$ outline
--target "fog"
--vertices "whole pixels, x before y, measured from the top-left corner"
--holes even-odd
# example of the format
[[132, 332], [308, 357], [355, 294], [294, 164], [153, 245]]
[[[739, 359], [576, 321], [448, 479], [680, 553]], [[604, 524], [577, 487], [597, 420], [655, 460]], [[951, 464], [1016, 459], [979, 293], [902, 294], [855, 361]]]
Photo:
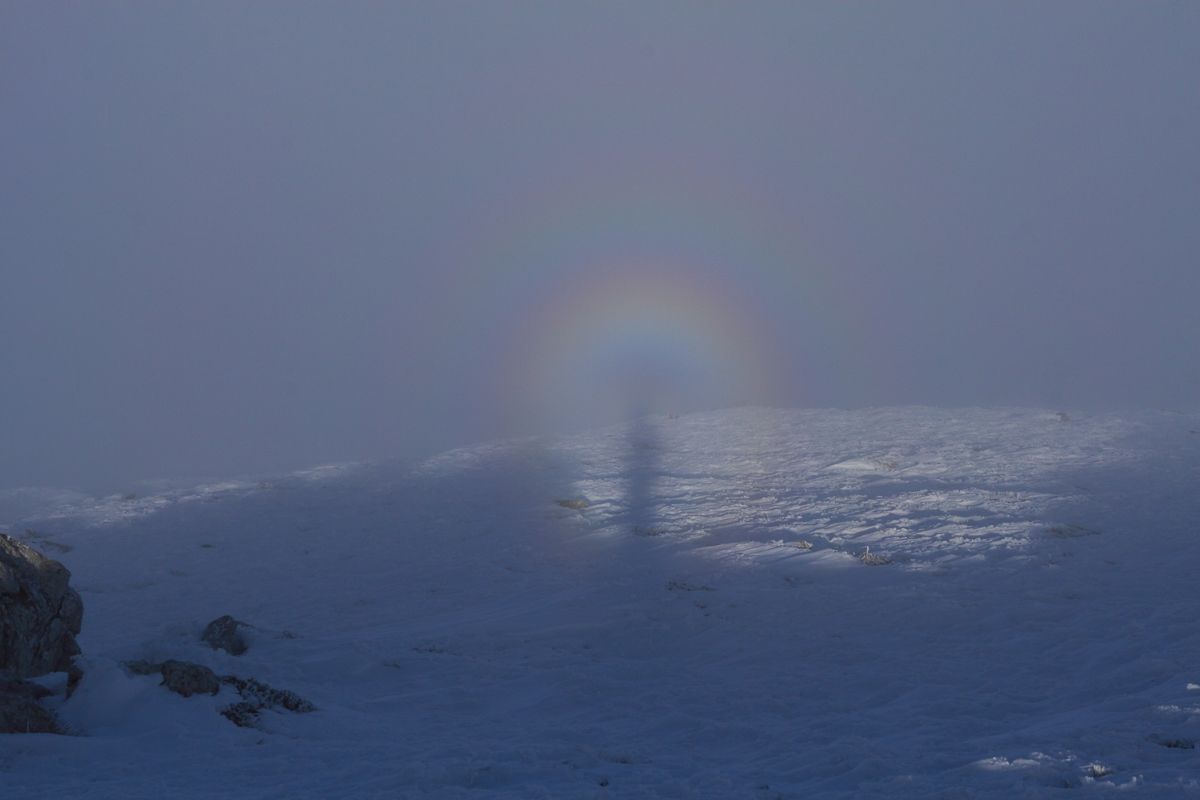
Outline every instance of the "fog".
[[362, 458], [413, 457], [485, 438], [602, 425], [646, 410], [683, 412], [728, 406], [1035, 405], [1068, 409], [1198, 406], [1200, 191], [1200, 4], [1171, 2], [947, 3], [54, 3], [29, 1], [0, 6], [0, 488], [43, 484], [109, 492], [155, 477], [232, 476]]

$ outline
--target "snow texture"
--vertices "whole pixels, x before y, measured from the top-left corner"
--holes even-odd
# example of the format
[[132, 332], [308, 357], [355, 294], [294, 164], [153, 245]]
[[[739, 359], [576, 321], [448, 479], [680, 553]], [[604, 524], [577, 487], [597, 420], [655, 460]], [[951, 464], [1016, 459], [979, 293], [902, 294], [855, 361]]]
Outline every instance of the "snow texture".
[[[449, 452], [426, 462], [334, 465], [276, 478], [228, 481], [142, 497], [88, 498], [64, 492], [22, 492], [2, 526], [18, 537], [54, 543], [84, 601], [83, 682], [56, 710], [76, 736], [0, 736], [0, 784], [5, 798], [829, 798], [1200, 797], [1200, 632], [1196, 567], [1200, 562], [1200, 415], [1157, 412], [1105, 416], [1044, 411], [905, 408], [848, 412], [750, 409], [646, 420], [576, 436], [501, 442]], [[237, 728], [217, 713], [239, 697], [229, 685], [214, 696], [179, 697], [120, 664], [137, 660], [187, 660], [293, 690], [317, 707], [311, 714], [262, 712], [256, 728]], [[204, 624], [223, 613], [244, 621], [249, 650], [236, 658], [199, 640]]]

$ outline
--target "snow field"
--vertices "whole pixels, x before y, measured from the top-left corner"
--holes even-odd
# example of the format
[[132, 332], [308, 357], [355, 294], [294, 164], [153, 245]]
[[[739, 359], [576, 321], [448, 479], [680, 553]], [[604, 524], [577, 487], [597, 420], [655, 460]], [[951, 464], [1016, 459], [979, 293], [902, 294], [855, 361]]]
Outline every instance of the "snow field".
[[[1200, 554], [1200, 416], [1166, 413], [1062, 416], [1045, 411], [902, 408], [848, 412], [745, 409], [647, 420], [568, 437], [501, 442], [454, 451], [425, 462], [339, 465], [289, 475], [168, 489], [143, 497], [89, 498], [65, 492], [12, 492], [0, 506], [0, 523], [66, 563], [85, 602], [85, 681], [58, 712], [81, 736], [0, 736], [0, 779], [11, 797], [147, 798], [642, 797], [708, 798], [919, 797], [1200, 796], [1200, 671], [1195, 568]], [[183, 658], [294, 690], [319, 706], [313, 715], [266, 715], [261, 730], [235, 728], [215, 712], [228, 698], [180, 698], [119, 667], [134, 658]], [[204, 623], [226, 612], [255, 625], [248, 654], [234, 658], [197, 641]], [[582, 510], [558, 505], [563, 498], [587, 498]]]

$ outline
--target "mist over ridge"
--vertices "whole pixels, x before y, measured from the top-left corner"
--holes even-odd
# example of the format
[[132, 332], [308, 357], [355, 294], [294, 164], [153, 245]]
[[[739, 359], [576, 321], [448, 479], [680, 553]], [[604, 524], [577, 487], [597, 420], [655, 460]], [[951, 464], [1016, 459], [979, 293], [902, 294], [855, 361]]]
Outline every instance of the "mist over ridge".
[[419, 455], [504, 435], [602, 426], [643, 410], [698, 410], [743, 405], [813, 407], [1026, 405], [1051, 408], [1196, 408], [1200, 394], [1198, 245], [1200, 106], [1194, 96], [1200, 8], [1189, 4], [1095, 2], [962, 8], [933, 2], [876, 7], [758, 5], [734, 9], [670, 3], [580, 7], [545, 3], [369, 5], [186, 3], [157, 6], [10, 4], [0, 25], [0, 182], [0, 489], [37, 484], [113, 492], [140, 479], [284, 471], [331, 461]]

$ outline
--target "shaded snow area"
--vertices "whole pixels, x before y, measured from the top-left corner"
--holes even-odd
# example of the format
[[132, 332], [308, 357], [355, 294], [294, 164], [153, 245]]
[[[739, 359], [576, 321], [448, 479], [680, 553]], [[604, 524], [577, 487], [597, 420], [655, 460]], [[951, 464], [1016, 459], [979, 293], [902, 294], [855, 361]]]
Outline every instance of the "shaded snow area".
[[[0, 797], [9, 798], [841, 798], [1200, 797], [1200, 416], [1163, 413], [1093, 416], [1018, 410], [783, 411], [750, 409], [647, 420], [577, 436], [496, 443], [447, 453], [420, 465], [385, 463], [326, 467], [292, 475], [98, 499], [62, 492], [10, 492], [1, 526], [68, 565], [85, 604], [82, 684], [57, 712], [77, 736], [0, 736]], [[311, 714], [264, 712], [258, 728], [237, 728], [217, 713], [227, 695], [180, 697], [120, 665], [130, 659], [191, 661], [294, 691], [318, 706]], [[235, 657], [198, 641], [205, 623], [225, 613], [247, 622], [248, 653]]]

